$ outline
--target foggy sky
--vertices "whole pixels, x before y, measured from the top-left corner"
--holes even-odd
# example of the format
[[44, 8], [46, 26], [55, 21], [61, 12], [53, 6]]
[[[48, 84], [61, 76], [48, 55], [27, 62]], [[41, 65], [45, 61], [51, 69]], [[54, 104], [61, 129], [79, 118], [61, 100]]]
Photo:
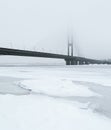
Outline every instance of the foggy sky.
[[[73, 30], [74, 43], [78, 52], [80, 56], [95, 58], [111, 58], [111, 4], [110, 0], [17, 0], [19, 1], [13, 0], [0, 0], [0, 46], [5, 47], [21, 48], [30, 49], [34, 50], [35, 47], [37, 51], [42, 51], [67, 54], [67, 37], [68, 33]], [[73, 52], [77, 53], [76, 50]]]

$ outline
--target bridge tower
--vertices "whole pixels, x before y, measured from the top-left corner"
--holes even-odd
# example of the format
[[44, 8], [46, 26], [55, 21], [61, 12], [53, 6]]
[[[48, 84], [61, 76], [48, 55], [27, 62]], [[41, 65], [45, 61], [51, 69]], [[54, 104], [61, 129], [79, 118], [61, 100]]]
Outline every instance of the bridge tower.
[[68, 36], [68, 56], [73, 56], [73, 37], [71, 37], [71, 41]]
[[73, 50], [74, 50], [73, 47], [73, 36], [69, 37], [68, 38], [68, 56], [71, 58], [66, 59], [66, 65], [77, 65], [77, 61], [75, 60], [73, 60], [75, 59], [70, 57], [73, 57], [73, 53], [74, 55]]

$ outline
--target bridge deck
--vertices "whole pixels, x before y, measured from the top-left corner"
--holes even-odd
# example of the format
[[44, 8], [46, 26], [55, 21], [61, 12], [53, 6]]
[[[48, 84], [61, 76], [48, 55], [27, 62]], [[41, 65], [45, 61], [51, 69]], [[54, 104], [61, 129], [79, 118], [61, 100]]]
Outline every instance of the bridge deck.
[[96, 60], [82, 57], [71, 56], [58, 54], [51, 53], [39, 52], [35, 51], [23, 50], [18, 49], [4, 48], [1, 47], [0, 50], [0, 55], [7, 55], [20, 56], [35, 57], [40, 57], [49, 58], [64, 59], [66, 61], [70, 60], [71, 61], [77, 61], [90, 63], [95, 64], [93, 63], [98, 64], [102, 64], [106, 63], [107, 64], [111, 64], [111, 62], [107, 61], [100, 60]]

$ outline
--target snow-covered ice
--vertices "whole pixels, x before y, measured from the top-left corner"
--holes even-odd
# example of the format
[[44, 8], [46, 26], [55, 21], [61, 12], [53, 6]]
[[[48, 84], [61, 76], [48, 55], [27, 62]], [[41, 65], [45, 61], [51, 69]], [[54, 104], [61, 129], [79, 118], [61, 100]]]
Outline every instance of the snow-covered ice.
[[[111, 106], [110, 102], [111, 98], [110, 92], [111, 94], [111, 66], [106, 66], [92, 65], [90, 66], [68, 66], [70, 67], [62, 66], [53, 66], [21, 67], [0, 67], [0, 82], [1, 80], [0, 88], [0, 92], [6, 95], [0, 95], [0, 129], [5, 130], [53, 130], [75, 130], [73, 129], [80, 130], [111, 130]], [[18, 90], [18, 96], [16, 95]]]
[[104, 117], [100, 116], [95, 113], [93, 113], [89, 110], [86, 111], [82, 109], [79, 109], [78, 105], [72, 102], [68, 102], [68, 101], [54, 99], [46, 97], [33, 95], [25, 96], [14, 96], [10, 95], [2, 96], [4, 95], [0, 96], [0, 105], [1, 103], [0, 112], [0, 120], [1, 124], [0, 125], [0, 129], [5, 130], [33, 130], [60, 130], [75, 130], [73, 129], [82, 130], [107, 130], [105, 129], [110, 130], [111, 126], [111, 124], [110, 120]]
[[66, 97], [71, 96], [83, 96], [87, 97], [92, 96], [96, 96], [99, 94], [96, 94], [88, 89], [88, 87], [85, 87], [81, 85], [77, 85], [72, 82], [72, 81], [64, 79], [59, 79], [57, 76], [56, 78], [54, 77], [55, 78], [49, 77], [51, 78], [46, 77], [48, 78], [41, 78], [34, 80], [27, 80], [22, 82], [22, 86], [23, 84], [24, 88], [29, 89], [37, 93], [40, 93], [52, 96]]

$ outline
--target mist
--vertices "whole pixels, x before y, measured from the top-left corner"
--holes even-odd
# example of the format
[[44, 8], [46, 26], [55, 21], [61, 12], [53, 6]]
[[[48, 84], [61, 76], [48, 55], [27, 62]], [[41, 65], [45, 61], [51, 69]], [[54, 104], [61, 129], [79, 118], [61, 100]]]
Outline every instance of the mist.
[[74, 55], [77, 55], [91, 58], [102, 59], [109, 59], [111, 55], [111, 19], [110, 15], [111, 11], [111, 2], [108, 0], [71, 0], [55, 0], [57, 1], [49, 0], [21, 0], [17, 1], [13, 0], [1, 0], [0, 3], [0, 47], [10, 47], [22, 49], [27, 49], [40, 51], [57, 53], [62, 54], [67, 54], [67, 38], [69, 33], [72, 32], [73, 35], [75, 48], [74, 49]]

